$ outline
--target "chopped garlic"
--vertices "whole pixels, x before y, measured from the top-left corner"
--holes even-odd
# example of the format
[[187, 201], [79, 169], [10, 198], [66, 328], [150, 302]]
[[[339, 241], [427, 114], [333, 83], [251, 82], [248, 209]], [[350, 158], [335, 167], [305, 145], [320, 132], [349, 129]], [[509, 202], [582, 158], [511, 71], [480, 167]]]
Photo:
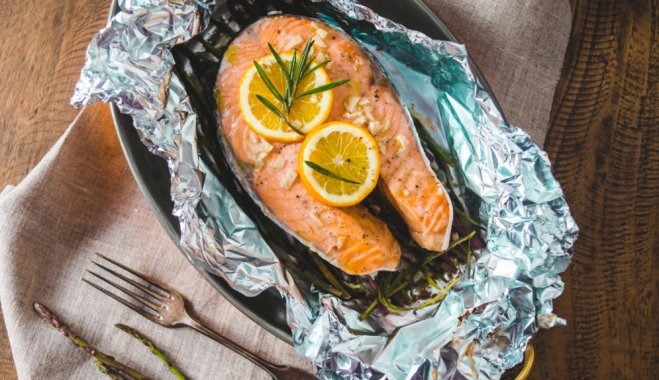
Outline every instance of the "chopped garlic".
[[296, 119], [294, 120], [292, 120], [291, 123], [293, 126], [299, 129], [303, 127], [303, 123], [300, 120]]
[[319, 62], [324, 62], [326, 58], [325, 54], [323, 52], [319, 52], [321, 53], [318, 53], [316, 60]]
[[378, 134], [381, 130], [381, 125], [379, 122], [375, 121], [370, 121], [368, 124], [368, 129], [371, 134], [374, 135]]
[[294, 48], [303, 41], [303, 38], [298, 34], [296, 34], [289, 39], [287, 45], [281, 50], [290, 50]]
[[372, 109], [371, 107], [367, 107], [364, 109], [364, 113], [366, 117], [369, 121], [376, 121], [376, 120], [372, 113]]
[[388, 130], [390, 126], [388, 121], [386, 121], [382, 124], [381, 125], [381, 132], [384, 132]]
[[316, 95], [314, 93], [312, 96], [311, 94], [310, 100], [311, 102], [316, 103], [318, 102], [318, 99]]
[[262, 167], [264, 163], [264, 161], [265, 157], [269, 154], [266, 152], [257, 152], [257, 153], [254, 159], [254, 166], [258, 168]]
[[319, 27], [315, 26], [314, 25], [315, 30], [315, 34], [314, 39], [316, 45], [320, 47], [325, 47], [327, 46], [324, 40], [328, 33], [323, 29]]
[[315, 39], [315, 45], [316, 45], [322, 48], [327, 47], [327, 46], [323, 39], [321, 38], [317, 38], [319, 39]]
[[317, 35], [321, 38], [325, 38], [327, 35], [328, 34], [327, 31], [321, 28], [317, 28], [316, 31], [316, 35]]
[[356, 106], [360, 99], [356, 96], [350, 96], [346, 104], [346, 110], [351, 113], [354, 113], [355, 111]]
[[357, 125], [367, 125], [372, 134], [378, 133], [381, 130], [379, 121], [375, 118], [372, 112], [372, 107], [370, 101], [365, 97], [351, 96], [348, 100], [345, 105], [347, 112], [343, 114], [347, 118], [352, 119], [352, 122]]
[[292, 169], [290, 169], [286, 171], [286, 172], [280, 179], [279, 183], [279, 187], [283, 189], [290, 189], [297, 176], [297, 172]]
[[262, 167], [267, 156], [272, 150], [273, 146], [263, 139], [254, 133], [250, 134], [249, 135], [248, 139], [250, 143], [249, 148], [252, 153], [251, 156], [254, 157], [254, 165], [257, 167]]
[[284, 167], [285, 161], [281, 156], [277, 156], [271, 163], [270, 166], [275, 169], [280, 169]]
[[403, 189], [402, 192], [402, 193], [404, 196], [408, 196], [410, 193], [407, 189]]
[[353, 120], [354, 124], [358, 125], [362, 125], [363, 124], [367, 121], [363, 116], [359, 116]]
[[406, 149], [407, 143], [406, 139], [401, 135], [397, 135], [395, 138], [395, 141], [398, 149], [397, 150], [397, 154], [399, 154], [403, 152]]

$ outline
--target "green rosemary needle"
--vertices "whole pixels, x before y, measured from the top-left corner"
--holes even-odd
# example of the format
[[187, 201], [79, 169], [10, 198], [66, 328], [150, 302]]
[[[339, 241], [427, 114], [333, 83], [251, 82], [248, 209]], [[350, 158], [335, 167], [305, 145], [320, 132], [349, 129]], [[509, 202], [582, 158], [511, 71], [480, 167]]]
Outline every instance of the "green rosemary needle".
[[287, 126], [300, 135], [305, 135], [300, 129], [295, 127], [288, 117], [292, 107], [295, 101], [303, 97], [308, 96], [333, 89], [348, 82], [349, 79], [340, 80], [326, 84], [298, 93], [298, 89], [302, 80], [319, 68], [326, 65], [331, 61], [325, 60], [312, 66], [316, 56], [310, 57], [310, 53], [315, 41], [311, 39], [306, 44], [299, 58], [297, 50], [294, 52], [288, 67], [280, 55], [269, 42], [268, 46], [281, 72], [285, 79], [283, 95], [277, 88], [267, 74], [263, 66], [256, 61], [253, 61], [258, 74], [274, 98], [279, 103], [279, 107], [259, 93], [255, 97], [269, 110], [285, 122]]
[[364, 183], [343, 177], [311, 161], [305, 160], [304, 163], [309, 167], [315, 171], [325, 176], [339, 180], [348, 183], [360, 185]]

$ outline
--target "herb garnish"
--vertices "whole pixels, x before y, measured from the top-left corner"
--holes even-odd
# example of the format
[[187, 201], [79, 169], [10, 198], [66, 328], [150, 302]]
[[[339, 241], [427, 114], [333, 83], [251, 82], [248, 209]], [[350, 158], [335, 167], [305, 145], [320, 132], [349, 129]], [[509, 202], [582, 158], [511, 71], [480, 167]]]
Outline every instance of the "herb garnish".
[[312, 169], [325, 176], [353, 184], [362, 185], [363, 183], [343, 177], [311, 161], [305, 160], [304, 163]]
[[279, 54], [269, 42], [268, 46], [285, 78], [285, 89], [282, 95], [266, 73], [262, 66], [255, 60], [254, 63], [258, 74], [274, 97], [280, 104], [283, 110], [280, 110], [277, 106], [261, 95], [256, 95], [257, 99], [267, 108], [281, 119], [295, 132], [301, 135], [305, 135], [300, 129], [294, 126], [288, 118], [288, 116], [295, 100], [307, 96], [330, 90], [343, 84], [347, 83], [349, 79], [332, 82], [303, 92], [298, 95], [298, 87], [301, 81], [310, 74], [319, 68], [328, 64], [331, 60], [325, 60], [312, 66], [316, 56], [308, 57], [315, 41], [312, 39], [307, 42], [304, 48], [301, 56], [298, 62], [297, 49], [293, 54], [289, 67], [287, 67]]

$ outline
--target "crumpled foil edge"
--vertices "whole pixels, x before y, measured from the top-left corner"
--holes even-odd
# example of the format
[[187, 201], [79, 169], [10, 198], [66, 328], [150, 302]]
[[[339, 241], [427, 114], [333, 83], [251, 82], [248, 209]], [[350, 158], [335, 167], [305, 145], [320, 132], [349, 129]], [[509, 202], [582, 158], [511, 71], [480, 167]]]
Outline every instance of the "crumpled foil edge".
[[[572, 246], [578, 231], [559, 186], [553, 178], [547, 157], [522, 130], [504, 123], [491, 98], [471, 70], [464, 47], [454, 43], [434, 40], [377, 15], [367, 8], [347, 0], [328, 0], [331, 4], [349, 17], [370, 22], [379, 30], [402, 35], [460, 66], [473, 89], [461, 98], [447, 91], [440, 104], [465, 116], [454, 120], [444, 115], [437, 115], [445, 133], [439, 139], [458, 156], [466, 187], [483, 200], [479, 210], [481, 220], [487, 221], [487, 248], [479, 254], [471, 280], [460, 282], [441, 304], [425, 313], [425, 318], [398, 329], [394, 339], [378, 333], [375, 327], [357, 320], [357, 313], [329, 295], [319, 295], [320, 314], [316, 315], [285, 272], [249, 217], [237, 207], [229, 194], [199, 158], [195, 129], [197, 118], [182, 83], [172, 71], [173, 59], [169, 48], [190, 38], [198, 32], [215, 1], [119, 0], [121, 10], [92, 41], [87, 52], [87, 60], [71, 102], [78, 107], [100, 100], [114, 102], [122, 112], [131, 116], [141, 139], [151, 152], [165, 158], [172, 174], [171, 194], [175, 204], [174, 213], [180, 220], [181, 244], [191, 261], [225, 278], [235, 289], [250, 297], [275, 286], [286, 297], [288, 317], [298, 351], [316, 362], [320, 378], [495, 378], [522, 360], [524, 348], [539, 326], [548, 328], [565, 322], [553, 314], [552, 301], [562, 292], [563, 284], [559, 275], [569, 264]], [[202, 199], [207, 208], [202, 214], [198, 208]]]

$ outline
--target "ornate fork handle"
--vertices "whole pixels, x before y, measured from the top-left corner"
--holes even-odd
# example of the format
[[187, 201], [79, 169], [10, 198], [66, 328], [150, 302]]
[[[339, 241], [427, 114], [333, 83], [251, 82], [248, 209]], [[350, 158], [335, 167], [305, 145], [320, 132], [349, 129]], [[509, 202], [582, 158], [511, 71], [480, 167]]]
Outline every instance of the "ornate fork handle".
[[[165, 327], [188, 326], [209, 337], [253, 362], [271, 375], [275, 380], [299, 380], [316, 379], [313, 375], [299, 368], [274, 364], [264, 359], [247, 349], [207, 327], [190, 314], [187, 303], [182, 295], [175, 290], [150, 279], [142, 274], [124, 265], [101, 254], [97, 253], [97, 257], [127, 272], [140, 279], [139, 281], [103, 264], [92, 261], [96, 266], [104, 271], [104, 275], [88, 270], [89, 274], [113, 288], [121, 292], [132, 300], [129, 301], [113, 293], [96, 283], [84, 278], [81, 280], [119, 302], [151, 321]], [[117, 278], [137, 289], [139, 293], [116, 282]]]
[[196, 330], [246, 358], [270, 374], [273, 378], [283, 380], [289, 379], [293, 380], [316, 379], [316, 377], [307, 372], [294, 367], [284, 366], [274, 364], [264, 359], [238, 344], [207, 327], [188, 314], [187, 320], [183, 320], [181, 323]]

